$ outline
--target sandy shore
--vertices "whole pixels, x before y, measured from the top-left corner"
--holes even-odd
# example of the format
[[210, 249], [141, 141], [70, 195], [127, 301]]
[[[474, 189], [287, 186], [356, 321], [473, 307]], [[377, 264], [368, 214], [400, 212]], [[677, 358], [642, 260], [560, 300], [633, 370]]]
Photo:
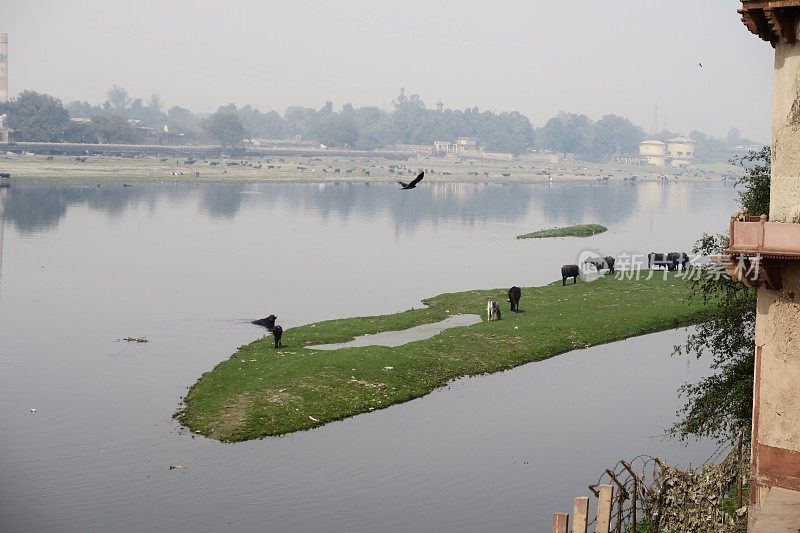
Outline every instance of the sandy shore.
[[78, 161], [75, 157], [7, 154], [0, 157], [0, 172], [10, 172], [14, 181], [74, 181], [81, 182], [186, 181], [321, 182], [392, 182], [396, 180], [410, 181], [420, 169], [426, 170], [426, 180], [444, 182], [475, 182], [510, 183], [582, 181], [659, 181], [719, 181], [736, 179], [740, 174], [740, 168], [727, 164], [695, 165], [682, 169], [635, 166], [566, 160], [554, 165], [520, 159], [508, 161], [464, 160], [432, 158], [421, 158], [398, 161], [381, 158], [343, 158], [339, 157], [291, 158], [254, 158], [247, 160], [200, 160], [190, 165], [184, 164], [184, 160], [171, 158], [165, 160], [155, 157], [131, 158], [86, 156], [85, 161]]

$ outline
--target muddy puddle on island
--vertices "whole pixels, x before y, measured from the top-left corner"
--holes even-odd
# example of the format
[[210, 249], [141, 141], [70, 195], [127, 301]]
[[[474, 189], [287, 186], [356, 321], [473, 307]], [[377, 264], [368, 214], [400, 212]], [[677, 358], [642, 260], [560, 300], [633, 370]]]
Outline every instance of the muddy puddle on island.
[[371, 346], [397, 347], [412, 342], [429, 339], [447, 329], [468, 326], [481, 322], [481, 316], [470, 314], [452, 315], [444, 320], [438, 322], [420, 325], [404, 330], [390, 331], [360, 336], [350, 341], [341, 343], [307, 346], [308, 349], [333, 350], [348, 348]]

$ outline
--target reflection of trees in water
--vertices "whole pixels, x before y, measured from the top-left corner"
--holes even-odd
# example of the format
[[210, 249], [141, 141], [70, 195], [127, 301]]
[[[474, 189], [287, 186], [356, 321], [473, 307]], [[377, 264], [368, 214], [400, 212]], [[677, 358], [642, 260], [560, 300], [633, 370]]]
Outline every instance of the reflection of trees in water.
[[[625, 221], [639, 210], [665, 211], [697, 208], [718, 193], [727, 195], [729, 187], [712, 184], [683, 183], [677, 184], [646, 183], [632, 184], [614, 183], [592, 184], [474, 184], [429, 182], [414, 190], [401, 192], [394, 184], [378, 183], [277, 184], [219, 183], [136, 184], [130, 188], [118, 184], [105, 184], [101, 187], [87, 186], [13, 184], [4, 201], [3, 219], [10, 222], [23, 234], [55, 229], [71, 205], [78, 205], [116, 217], [129, 208], [144, 204], [152, 213], [161, 201], [171, 205], [183, 204], [196, 198], [201, 212], [212, 217], [234, 218], [243, 206], [257, 208], [278, 207], [327, 220], [334, 215], [346, 220], [352, 214], [367, 218], [390, 216], [396, 228], [413, 229], [423, 223], [436, 224], [450, 222], [471, 224], [489, 221], [516, 222], [525, 218], [531, 208], [540, 212], [547, 225], [594, 222], [615, 225]], [[692, 194], [699, 189], [713, 189], [706, 194]]]
[[120, 184], [108, 184], [99, 186], [32, 185], [26, 184], [14, 184], [9, 189], [9, 193], [4, 203], [3, 219], [12, 223], [21, 234], [28, 234], [56, 229], [70, 206], [85, 206], [94, 211], [99, 211], [114, 217], [119, 217], [127, 209], [153, 194], [153, 191], [146, 187], [124, 187]]
[[199, 205], [201, 212], [205, 213], [212, 217], [233, 218], [239, 210], [242, 204], [243, 191], [249, 186], [243, 183], [208, 183], [200, 185], [200, 196]]
[[547, 186], [537, 187], [533, 203], [541, 212], [547, 224], [558, 224], [587, 223], [592, 222], [616, 225], [632, 216], [637, 208], [637, 185], [630, 185], [606, 184], [602, 185], [582, 184], [564, 185], [560, 183]]
[[423, 222], [437, 223], [447, 221], [472, 223], [485, 220], [518, 221], [526, 215], [533, 190], [527, 186], [512, 186], [447, 183], [431, 183], [410, 191], [400, 191], [396, 185], [384, 184], [343, 183], [339, 184], [282, 184], [260, 185], [258, 189], [264, 193], [251, 199], [258, 204], [267, 200], [284, 205], [292, 210], [317, 215], [326, 220], [333, 215], [346, 219], [353, 213], [369, 218], [389, 214], [397, 225], [412, 228]]

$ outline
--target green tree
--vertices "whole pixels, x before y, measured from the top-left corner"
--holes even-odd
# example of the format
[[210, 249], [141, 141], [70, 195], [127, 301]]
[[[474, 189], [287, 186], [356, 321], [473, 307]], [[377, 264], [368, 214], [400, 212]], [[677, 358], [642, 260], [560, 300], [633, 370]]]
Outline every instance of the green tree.
[[208, 118], [205, 124], [205, 128], [208, 133], [221, 144], [226, 147], [232, 147], [240, 145], [246, 133], [235, 107], [232, 103], [228, 106], [222, 107]]
[[[747, 436], [751, 424], [755, 338], [756, 290], [720, 276], [704, 275], [694, 282], [696, 296], [707, 303], [715, 303], [710, 319], [691, 330], [684, 345], [675, 346], [675, 353], [699, 357], [707, 354], [712, 357], [711, 367], [714, 373], [698, 382], [681, 386], [680, 393], [687, 401], [679, 413], [680, 420], [669, 429], [669, 433], [682, 439], [693, 437], [712, 437], [721, 440], [730, 440], [742, 429]], [[740, 204], [754, 216], [767, 213], [769, 206], [770, 154], [769, 147], [734, 160], [745, 168], [745, 176], [736, 184], [744, 187], [740, 192]], [[720, 254], [728, 245], [728, 235], [704, 235], [696, 242], [693, 252], [704, 255]]]
[[585, 154], [590, 151], [592, 136], [591, 120], [585, 115], [561, 112], [556, 116], [551, 118], [542, 128], [539, 137], [544, 146], [558, 152], [562, 152], [566, 157], [566, 153]]
[[107, 100], [104, 107], [113, 109], [119, 112], [126, 110], [131, 102], [131, 100], [126, 89], [115, 84], [107, 92]]
[[93, 119], [94, 130], [100, 143], [116, 143], [120, 144], [133, 143], [135, 139], [135, 133], [134, 128], [127, 118], [113, 113], [107, 113], [94, 118]]
[[39, 141], [52, 142], [62, 140], [66, 129], [69, 123], [69, 115], [62, 105], [61, 101], [49, 95], [26, 90], [10, 101], [0, 105], [0, 112], [7, 114], [7, 125], [15, 130], [14, 138], [19, 141]]
[[611, 114], [604, 116], [592, 125], [593, 135], [592, 154], [597, 158], [614, 154], [631, 154], [638, 153], [639, 143], [645, 138], [645, 134], [641, 127], [635, 125], [625, 118]]
[[320, 124], [319, 138], [321, 143], [329, 146], [342, 147], [352, 147], [356, 144], [359, 134], [357, 126], [354, 119], [350, 116], [331, 113], [324, 117]]
[[99, 140], [95, 124], [82, 122], [70, 122], [65, 130], [64, 139], [66, 142], [81, 143], [98, 143]]

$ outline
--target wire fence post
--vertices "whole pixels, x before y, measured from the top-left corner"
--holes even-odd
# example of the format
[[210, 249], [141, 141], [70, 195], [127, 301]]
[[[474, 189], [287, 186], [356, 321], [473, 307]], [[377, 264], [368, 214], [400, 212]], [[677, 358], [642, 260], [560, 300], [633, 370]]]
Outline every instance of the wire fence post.
[[610, 528], [613, 494], [613, 487], [607, 484], [599, 485], [599, 494], [597, 508], [596, 529], [596, 533], [610, 533]]
[[554, 513], [552, 520], [552, 533], [568, 533], [569, 515], [566, 513]]
[[637, 533], [637, 496], [638, 488], [637, 483], [637, 479], [634, 475], [633, 480], [633, 485], [631, 511], [632, 511], [631, 516], [632, 529], [632, 533]]
[[575, 499], [573, 513], [573, 520], [572, 533], [587, 533], [588, 525], [588, 519], [589, 497], [577, 497]]
[[742, 429], [739, 433], [737, 452], [737, 509], [741, 509], [743, 505], [743, 436], [744, 434]]

